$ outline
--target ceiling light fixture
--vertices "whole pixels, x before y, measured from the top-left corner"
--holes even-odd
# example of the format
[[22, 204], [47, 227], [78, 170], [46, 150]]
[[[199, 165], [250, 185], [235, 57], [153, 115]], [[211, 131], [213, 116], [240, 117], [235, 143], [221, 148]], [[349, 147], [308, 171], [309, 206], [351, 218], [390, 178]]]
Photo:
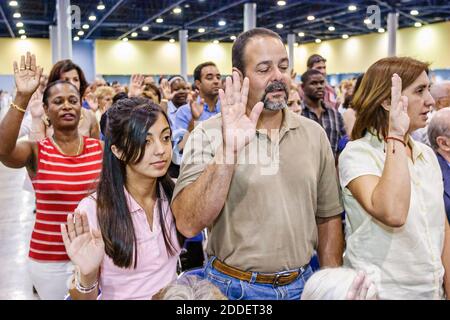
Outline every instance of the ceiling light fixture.
[[24, 26], [23, 22], [18, 22], [16, 25], [16, 27], [20, 27], [20, 28]]
[[163, 23], [164, 22], [163, 18], [157, 18], [156, 21], [156, 23]]
[[9, 4], [9, 6], [13, 7], [17, 7], [18, 6], [18, 2], [16, 1], [10, 1]]
[[89, 29], [90, 26], [87, 24], [83, 24], [82, 28], [86, 30]]
[[200, 33], [204, 33], [205, 32], [205, 28], [199, 28], [198, 31]]
[[299, 32], [298, 35], [300, 37], [305, 37], [305, 33], [303, 32]]
[[169, 41], [170, 43], [174, 43], [175, 41], [172, 37]]
[[343, 34], [342, 37], [344, 39], [348, 39], [349, 37], [349, 35], [347, 34]]
[[220, 20], [218, 23], [219, 26], [225, 26], [226, 25], [226, 21], [224, 20]]
[[135, 37], [134, 38], [138, 36], [138, 33], [136, 32], [132, 32], [131, 35], [131, 37]]
[[140, 29], [142, 29], [142, 31], [148, 31], [149, 29], [149, 27], [148, 26], [144, 26]]
[[415, 16], [419, 14], [419, 11], [414, 9], [415, 10], [411, 10], [410, 13], [411, 15]]
[[100, 10], [104, 10], [106, 8], [102, 1], [99, 1], [101, 2], [97, 5], [97, 9]]
[[15, 19], [21, 18], [21, 14], [19, 12], [15, 12], [13, 15], [13, 18], [17, 18]]
[[320, 39], [315, 39], [316, 44], [317, 43], [321, 43], [323, 41]]
[[277, 1], [277, 5], [280, 6], [285, 6], [286, 5], [286, 1], [285, 1], [279, 0], [281, 1]]
[[356, 11], [357, 9], [356, 5], [350, 5], [348, 8], [349, 11]]
[[335, 31], [335, 27], [333, 26], [329, 26], [328, 29], [330, 31]]
[[89, 21], [95, 21], [97, 19], [95, 15], [93, 14], [91, 14], [88, 18]]
[[285, 26], [281, 23], [277, 23], [279, 24], [276, 24], [276, 28], [279, 29], [281, 29]]
[[315, 16], [311, 15], [309, 15], [308, 17], [307, 15], [307, 20], [310, 21], [311, 21], [315, 20]]
[[177, 7], [173, 9], [173, 13], [176, 14], [181, 14], [182, 10], [180, 7]]
[[77, 36], [76, 36], [72, 39], [75, 41], [79, 41], [81, 39]]

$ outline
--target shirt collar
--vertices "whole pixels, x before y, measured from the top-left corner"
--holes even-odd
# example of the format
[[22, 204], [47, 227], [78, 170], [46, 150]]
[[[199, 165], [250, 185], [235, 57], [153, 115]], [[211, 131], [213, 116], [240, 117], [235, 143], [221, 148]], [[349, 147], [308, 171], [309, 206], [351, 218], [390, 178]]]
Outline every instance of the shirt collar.
[[124, 191], [125, 197], [127, 200], [128, 207], [131, 214], [135, 213], [141, 210], [142, 211], [143, 211], [142, 207], [141, 207], [127, 190], [124, 186]]
[[168, 112], [172, 114], [173, 113], [177, 112], [177, 108], [170, 99], [168, 102]]
[[[305, 108], [309, 110], [307, 111], [313, 112], [313, 110], [303, 101], [302, 100], [301, 107], [303, 111]], [[329, 108], [330, 109], [327, 105], [322, 99], [321, 101], [321, 105], [324, 110], [324, 112], [328, 112]]]
[[[214, 113], [218, 113], [221, 112], [220, 105], [220, 99], [218, 99], [214, 109], [212, 112]], [[210, 112], [209, 109], [208, 105], [205, 102], [204, 104], [204, 111]], [[197, 102], [200, 102], [201, 99], [199, 95], [197, 98]]]

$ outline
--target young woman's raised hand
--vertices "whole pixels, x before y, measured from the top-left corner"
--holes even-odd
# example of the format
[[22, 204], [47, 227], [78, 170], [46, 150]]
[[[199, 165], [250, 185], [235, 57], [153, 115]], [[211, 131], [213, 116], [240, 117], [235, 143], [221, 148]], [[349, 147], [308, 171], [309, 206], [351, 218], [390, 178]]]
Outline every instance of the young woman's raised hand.
[[40, 78], [44, 69], [36, 65], [36, 58], [34, 54], [32, 55], [28, 51], [25, 56], [21, 56], [20, 63], [20, 68], [16, 61], [14, 61], [13, 65], [15, 82], [18, 94], [21, 94], [26, 96], [31, 97], [36, 90], [39, 86], [40, 82]]
[[401, 96], [402, 88], [402, 81], [400, 77], [395, 73], [392, 77], [391, 100], [391, 105], [389, 111], [389, 136], [393, 136], [403, 138], [408, 131], [410, 122], [410, 119], [407, 112], [408, 104], [408, 100], [406, 96]]
[[88, 223], [87, 215], [76, 210], [74, 215], [70, 214], [67, 217], [67, 230], [65, 225], [61, 223], [61, 231], [65, 247], [68, 255], [73, 263], [79, 267], [82, 274], [87, 275], [96, 272], [100, 266], [105, 254], [105, 247], [100, 230], [90, 230]]

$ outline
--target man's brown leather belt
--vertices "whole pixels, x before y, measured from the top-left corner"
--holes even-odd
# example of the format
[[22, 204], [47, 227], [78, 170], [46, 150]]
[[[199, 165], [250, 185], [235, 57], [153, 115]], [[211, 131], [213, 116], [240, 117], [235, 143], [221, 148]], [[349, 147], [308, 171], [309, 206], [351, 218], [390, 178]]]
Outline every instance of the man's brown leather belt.
[[[265, 284], [271, 284], [281, 286], [289, 284], [296, 280], [301, 272], [297, 271], [281, 274], [266, 274], [258, 273], [255, 282]], [[250, 282], [252, 276], [252, 272], [242, 271], [233, 267], [227, 265], [217, 259], [214, 259], [212, 266], [219, 271], [229, 276], [245, 281]], [[300, 268], [303, 269], [304, 267]]]

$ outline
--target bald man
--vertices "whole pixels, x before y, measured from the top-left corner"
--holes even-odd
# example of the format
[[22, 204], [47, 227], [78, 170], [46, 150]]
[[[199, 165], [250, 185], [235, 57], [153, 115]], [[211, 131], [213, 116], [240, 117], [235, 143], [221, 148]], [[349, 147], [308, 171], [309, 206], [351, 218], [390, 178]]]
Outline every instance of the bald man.
[[[430, 89], [430, 93], [435, 101], [435, 105], [431, 111], [428, 115], [428, 123], [429, 123], [433, 117], [436, 112], [444, 108], [450, 107], [450, 81], [444, 81], [432, 85]], [[427, 126], [423, 128], [417, 130], [411, 134], [414, 140], [419, 141], [428, 145], [428, 146], [432, 146], [428, 138], [427, 129], [428, 131], [428, 124]]]
[[436, 111], [428, 127], [428, 135], [431, 146], [437, 154], [443, 177], [444, 189], [444, 198], [446, 213], [449, 220], [450, 220], [450, 108], [443, 108], [437, 111]]

